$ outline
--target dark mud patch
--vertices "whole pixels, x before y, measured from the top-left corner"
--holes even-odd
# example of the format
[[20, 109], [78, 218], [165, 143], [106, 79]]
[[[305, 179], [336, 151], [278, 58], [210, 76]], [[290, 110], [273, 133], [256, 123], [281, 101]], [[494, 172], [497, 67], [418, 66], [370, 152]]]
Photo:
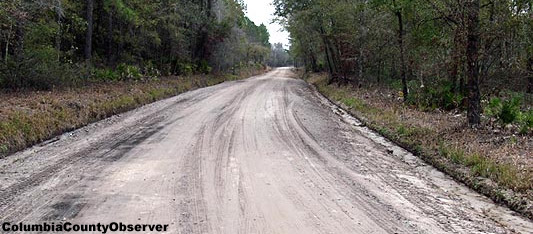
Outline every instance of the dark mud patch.
[[54, 204], [49, 207], [50, 211], [46, 213], [43, 217], [43, 221], [62, 221], [66, 220], [71, 219], [77, 216], [80, 211], [85, 207], [86, 203], [82, 202], [81, 195], [67, 195], [58, 202]]

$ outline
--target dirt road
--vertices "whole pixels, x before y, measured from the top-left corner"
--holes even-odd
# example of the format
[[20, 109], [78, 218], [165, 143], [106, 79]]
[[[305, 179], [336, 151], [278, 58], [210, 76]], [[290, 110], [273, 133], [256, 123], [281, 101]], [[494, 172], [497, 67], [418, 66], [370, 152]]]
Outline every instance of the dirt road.
[[0, 160], [0, 221], [36, 223], [45, 221], [83, 223], [102, 223], [117, 222], [130, 223], [169, 224], [169, 233], [455, 233], [533, 233], [533, 223], [475, 193], [427, 165], [417, 158], [360, 125], [357, 121], [329, 103], [302, 81], [290, 78], [290, 69], [278, 69], [266, 75], [206, 88], [161, 101], [66, 134], [57, 139]]

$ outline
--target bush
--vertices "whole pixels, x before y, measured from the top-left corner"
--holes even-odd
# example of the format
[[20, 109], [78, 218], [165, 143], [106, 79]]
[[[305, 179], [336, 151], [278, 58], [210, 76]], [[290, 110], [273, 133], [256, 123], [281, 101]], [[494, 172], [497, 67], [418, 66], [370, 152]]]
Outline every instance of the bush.
[[521, 134], [525, 134], [529, 133], [532, 128], [533, 130], [533, 109], [526, 112], [522, 112], [520, 108], [522, 101], [522, 97], [519, 95], [514, 95], [511, 99], [503, 100], [500, 98], [492, 98], [483, 112], [488, 116], [494, 118], [504, 126], [510, 124], [515, 123], [519, 125]]
[[82, 75], [85, 70], [80, 66], [67, 59], [67, 51], [61, 51], [57, 49], [54, 42], [57, 38], [60, 27], [53, 21], [28, 21], [24, 27], [16, 30], [23, 30], [23, 37], [17, 39], [22, 42], [12, 42], [18, 45], [17, 49], [7, 51], [8, 56], [2, 59], [0, 63], [0, 88], [16, 89], [25, 88], [29, 88], [41, 90], [48, 90], [58, 86], [73, 86], [83, 82]]
[[492, 98], [489, 102], [488, 106], [485, 109], [485, 114], [490, 117], [493, 117], [503, 125], [507, 125], [516, 122], [520, 117], [522, 113], [520, 109], [521, 105], [521, 97], [515, 95], [512, 99], [503, 100], [499, 98]]
[[502, 100], [501, 99], [496, 97], [497, 98], [491, 98], [487, 106], [486, 108], [485, 106], [484, 112], [487, 116], [491, 117], [495, 117], [498, 116], [501, 111], [502, 104]]
[[200, 62], [198, 66], [198, 72], [205, 74], [209, 74], [212, 70], [213, 69], [209, 66], [207, 61], [204, 60], [200, 61]]
[[121, 80], [139, 80], [143, 77], [141, 73], [139, 68], [135, 66], [122, 63], [123, 64], [118, 65], [116, 69], [117, 74], [118, 73]]
[[143, 67], [143, 72], [144, 76], [148, 77], [149, 78], [157, 78], [161, 76], [161, 71], [155, 67], [155, 65], [150, 61], [149, 61], [145, 63]]
[[527, 134], [532, 128], [533, 130], [533, 109], [527, 112], [522, 114], [520, 120], [520, 125], [521, 125], [520, 129], [520, 133], [523, 134]]
[[177, 71], [179, 75], [183, 75], [188, 76], [194, 74], [194, 73], [197, 68], [197, 66], [193, 64], [187, 63], [179, 63], [177, 66]]
[[118, 73], [108, 68], [101, 69], [95, 68], [94, 70], [93, 68], [92, 76], [91, 78], [96, 81], [116, 81], [120, 79], [120, 77]]
[[520, 115], [520, 113], [521, 99], [517, 97], [513, 97], [511, 100], [507, 100], [503, 102], [502, 108], [500, 113], [499, 118], [504, 124], [509, 124], [515, 122], [515, 120], [517, 120]]
[[407, 100], [409, 104], [414, 105], [423, 110], [433, 110], [439, 108], [446, 110], [452, 110], [460, 107], [464, 100], [464, 96], [460, 94], [453, 91], [452, 86], [449, 82], [441, 82], [434, 85], [421, 87], [416, 81], [412, 81], [408, 84], [410, 92]]
[[17, 58], [13, 58], [4, 63], [0, 63], [0, 88], [16, 89], [23, 88], [32, 88], [40, 90], [48, 90], [58, 86], [73, 86], [83, 82], [81, 74], [83, 69], [75, 64], [61, 61], [59, 52], [51, 47], [43, 47], [25, 51], [25, 57]]

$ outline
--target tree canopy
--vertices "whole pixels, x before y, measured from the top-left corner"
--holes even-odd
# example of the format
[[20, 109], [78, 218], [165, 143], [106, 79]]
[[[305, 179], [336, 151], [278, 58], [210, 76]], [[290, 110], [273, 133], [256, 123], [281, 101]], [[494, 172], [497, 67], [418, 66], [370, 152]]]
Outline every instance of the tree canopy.
[[516, 91], [533, 93], [533, 62], [532, 43], [533, 1], [529, 0], [374, 0], [274, 0], [278, 20], [284, 24], [291, 36], [291, 52], [309, 70], [316, 71], [325, 70], [329, 72], [332, 82], [360, 84], [367, 82], [399, 81], [405, 102], [415, 102], [413, 92], [423, 89], [446, 89], [449, 93], [442, 93], [441, 97], [456, 100], [454, 106], [461, 105], [461, 100], [466, 100], [470, 123], [475, 124], [479, 123], [480, 108], [480, 88], [487, 87], [504, 88]]
[[36, 1], [18, 0], [5, 0], [0, 2], [0, 88], [19, 88], [23, 87], [48, 88], [58, 85], [81, 82], [92, 77], [104, 75], [104, 79], [115, 77], [108, 70], [124, 69], [128, 71], [137, 70], [141, 73], [159, 73], [165, 75], [199, 72], [222, 71], [266, 63], [270, 53], [269, 35], [265, 25], [256, 25], [244, 15], [244, 7], [241, 1], [233, 0], [158, 0], [152, 1], [130, 0], [40, 0]]

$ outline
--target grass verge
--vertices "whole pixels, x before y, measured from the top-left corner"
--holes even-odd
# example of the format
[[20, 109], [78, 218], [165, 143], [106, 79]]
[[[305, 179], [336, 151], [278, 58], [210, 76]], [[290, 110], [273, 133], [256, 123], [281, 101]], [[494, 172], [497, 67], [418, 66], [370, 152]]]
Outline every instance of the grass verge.
[[9, 154], [52, 138], [63, 133], [82, 127], [90, 123], [98, 121], [113, 115], [128, 111], [149, 103], [180, 94], [184, 92], [221, 83], [226, 81], [244, 78], [266, 72], [257, 70], [246, 70], [237, 75], [224, 74], [183, 77], [166, 77], [158, 79], [140, 82], [123, 82], [95, 84], [84, 87], [67, 90], [57, 90], [49, 92], [44, 92], [0, 93], [0, 99], [4, 100], [0, 104], [0, 158], [5, 157]]
[[[524, 170], [521, 166], [509, 163], [504, 160], [495, 160], [481, 150], [477, 151], [466, 147], [471, 142], [453, 142], [448, 140], [455, 137], [445, 136], [453, 131], [444, 130], [426, 123], [414, 121], [404, 112], [418, 112], [401, 105], [374, 105], [376, 102], [370, 102], [356, 94], [359, 90], [354, 88], [328, 84], [326, 74], [306, 74], [304, 78], [311, 84], [315, 86], [319, 92], [338, 105], [342, 107], [361, 120], [367, 126], [411, 152], [450, 176], [499, 203], [503, 204], [533, 220], [533, 173], [529, 170]], [[445, 122], [448, 117], [444, 116], [439, 122]]]

